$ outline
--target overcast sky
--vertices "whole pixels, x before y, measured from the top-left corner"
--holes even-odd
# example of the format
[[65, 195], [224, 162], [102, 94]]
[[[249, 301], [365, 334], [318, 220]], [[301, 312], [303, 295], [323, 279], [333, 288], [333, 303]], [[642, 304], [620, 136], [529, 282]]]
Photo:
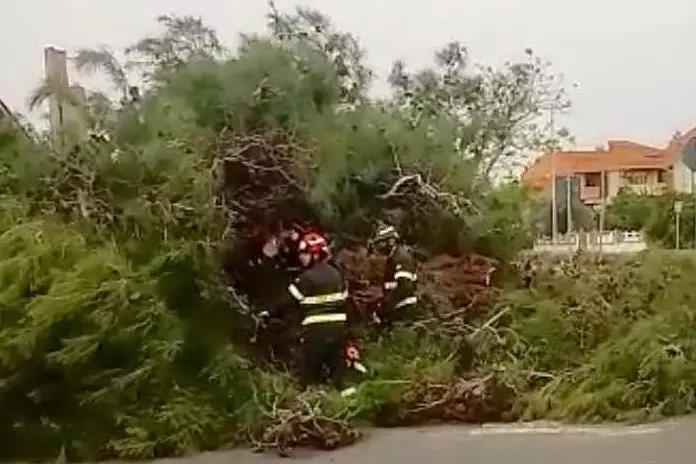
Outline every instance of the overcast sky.
[[[549, 59], [568, 82], [578, 84], [572, 93], [573, 109], [564, 121], [581, 146], [592, 146], [611, 138], [622, 138], [662, 145], [675, 130], [685, 130], [696, 124], [696, 3], [692, 0], [582, 0], [436, 0], [420, 1], [372, 0], [276, 0], [281, 10], [299, 4], [319, 9], [330, 16], [338, 26], [357, 35], [368, 50], [370, 63], [383, 77], [394, 59], [402, 58], [414, 66], [428, 62], [434, 49], [448, 41], [459, 40], [468, 46], [474, 60], [494, 64], [519, 56], [525, 47], [530, 47], [543, 57]], [[107, 44], [118, 49], [156, 30], [155, 17], [160, 14], [192, 14], [202, 16], [228, 44], [235, 43], [238, 32], [263, 31], [267, 9], [265, 0], [100, 0], [25, 0], [18, 2], [3, 0], [0, 9], [0, 95], [13, 109], [25, 111], [26, 97], [42, 76], [42, 47], [52, 45], [74, 51], [77, 47]]]

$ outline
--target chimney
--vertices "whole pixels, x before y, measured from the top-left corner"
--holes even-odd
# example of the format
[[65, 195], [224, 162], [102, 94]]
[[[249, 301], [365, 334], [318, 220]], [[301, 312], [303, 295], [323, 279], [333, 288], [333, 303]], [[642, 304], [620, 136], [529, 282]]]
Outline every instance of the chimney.
[[[68, 87], [67, 58], [66, 52], [51, 46], [44, 49], [44, 57], [45, 79], [63, 87]], [[54, 144], [59, 143], [61, 130], [62, 130], [65, 122], [65, 109], [62, 104], [54, 95], [49, 98], [49, 121], [51, 134]]]
[[[49, 98], [49, 119], [52, 139], [58, 150], [66, 149], [68, 144], [83, 140], [87, 135], [87, 123], [81, 110], [86, 102], [86, 94], [84, 88], [78, 85], [71, 86], [69, 81], [66, 51], [50, 46], [44, 49], [45, 78], [63, 88], [66, 95], [70, 95], [76, 106], [66, 103], [53, 96]], [[69, 142], [66, 138], [66, 131], [69, 127], [71, 133]]]

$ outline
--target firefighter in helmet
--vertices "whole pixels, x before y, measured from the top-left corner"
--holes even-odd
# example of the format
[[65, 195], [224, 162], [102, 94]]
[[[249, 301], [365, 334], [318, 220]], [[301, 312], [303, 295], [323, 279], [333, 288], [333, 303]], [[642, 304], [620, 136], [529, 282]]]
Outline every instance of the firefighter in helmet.
[[375, 322], [381, 325], [389, 325], [393, 319], [397, 318], [416, 305], [418, 301], [416, 293], [417, 286], [416, 262], [407, 247], [400, 243], [400, 237], [394, 225], [380, 225], [369, 242], [370, 251], [378, 253], [387, 258], [384, 277], [384, 300], [378, 313], [374, 315]]
[[299, 274], [288, 286], [285, 303], [278, 306], [279, 310], [292, 306], [299, 309], [301, 329], [301, 380], [304, 386], [321, 383], [324, 379], [325, 371], [337, 387], [341, 388], [344, 366], [343, 352], [348, 334], [346, 305], [348, 298], [346, 286], [339, 270], [328, 262], [330, 254], [328, 244], [324, 237], [316, 233], [306, 233], [297, 245], [297, 256], [302, 268]]

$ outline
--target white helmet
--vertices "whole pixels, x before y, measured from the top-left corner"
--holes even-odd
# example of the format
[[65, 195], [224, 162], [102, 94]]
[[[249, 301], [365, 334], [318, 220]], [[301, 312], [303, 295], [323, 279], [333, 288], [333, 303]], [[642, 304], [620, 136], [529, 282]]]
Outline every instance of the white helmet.
[[385, 240], [398, 240], [400, 237], [395, 227], [391, 225], [386, 224], [379, 226], [372, 238], [371, 242], [376, 243]]

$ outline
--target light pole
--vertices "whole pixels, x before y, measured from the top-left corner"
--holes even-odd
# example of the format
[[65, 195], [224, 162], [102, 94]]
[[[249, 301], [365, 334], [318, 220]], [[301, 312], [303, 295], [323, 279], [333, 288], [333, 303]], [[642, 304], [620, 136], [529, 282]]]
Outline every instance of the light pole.
[[[605, 171], [604, 164], [602, 164], [600, 173], [600, 195], [599, 228], [599, 254], [601, 257], [603, 250], [603, 235], [605, 224], [606, 197], [605, 191], [606, 189], [605, 175]], [[602, 163], [605, 161], [602, 159]]]
[[603, 250], [603, 243], [604, 221], [604, 212], [605, 206], [603, 198], [599, 205], [599, 225], [598, 230], [599, 228], [598, 237], [598, 253], [601, 257]]
[[692, 170], [691, 169], [692, 191], [693, 198], [694, 204], [694, 216], [693, 220], [694, 224], [694, 242], [693, 246], [696, 250], [696, 171]]
[[571, 207], [572, 205], [571, 197], [572, 179], [570, 176], [566, 176], [566, 234], [570, 234], [573, 228]]
[[556, 244], [558, 234], [557, 211], [557, 199], [556, 176], [556, 167], [555, 158], [556, 154], [555, 145], [555, 108], [551, 106], [549, 114], [549, 129], [550, 135], [549, 140], [549, 144], [551, 168], [551, 176], [552, 188], [551, 192], [552, 204], [552, 243]]
[[683, 207], [683, 201], [674, 201], [675, 221], [675, 247], [678, 251], [680, 248], [680, 218]]

